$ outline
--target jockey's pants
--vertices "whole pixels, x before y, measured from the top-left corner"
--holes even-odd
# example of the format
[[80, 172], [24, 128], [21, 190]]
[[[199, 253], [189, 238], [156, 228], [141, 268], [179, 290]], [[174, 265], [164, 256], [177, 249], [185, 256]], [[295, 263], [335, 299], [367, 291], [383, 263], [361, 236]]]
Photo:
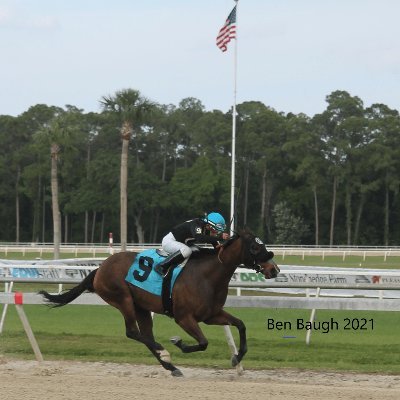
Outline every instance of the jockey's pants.
[[169, 232], [162, 240], [162, 246], [163, 250], [170, 254], [172, 254], [178, 251], [180, 251], [183, 257], [187, 258], [191, 255], [193, 250], [190, 247], [183, 243], [176, 240], [172, 232]]

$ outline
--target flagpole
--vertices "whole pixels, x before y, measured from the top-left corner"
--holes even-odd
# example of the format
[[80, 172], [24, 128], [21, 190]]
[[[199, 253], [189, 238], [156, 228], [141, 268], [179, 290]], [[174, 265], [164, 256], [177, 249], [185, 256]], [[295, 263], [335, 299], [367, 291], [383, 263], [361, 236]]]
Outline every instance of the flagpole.
[[230, 211], [231, 231], [234, 232], [236, 223], [235, 218], [235, 174], [236, 152], [236, 107], [237, 85], [237, 51], [238, 29], [237, 10], [238, 0], [235, 0], [236, 6], [236, 35], [234, 49], [234, 84], [233, 97], [232, 120], [232, 146], [231, 169], [231, 207]]

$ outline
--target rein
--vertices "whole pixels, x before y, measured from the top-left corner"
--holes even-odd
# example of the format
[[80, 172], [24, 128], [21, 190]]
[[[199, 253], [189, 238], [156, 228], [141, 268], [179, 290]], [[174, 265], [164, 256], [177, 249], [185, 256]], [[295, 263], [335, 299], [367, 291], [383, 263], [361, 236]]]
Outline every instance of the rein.
[[229, 238], [219, 245], [219, 249], [217, 257], [218, 257], [218, 262], [219, 260], [220, 264], [224, 265], [224, 263], [222, 259], [222, 254], [225, 248], [227, 247], [236, 240], [240, 237], [235, 231], [234, 234]]
[[223, 252], [224, 248], [223, 246], [220, 246], [217, 257], [219, 262], [220, 262], [220, 264], [224, 265], [224, 264], [222, 260], [221, 256]]

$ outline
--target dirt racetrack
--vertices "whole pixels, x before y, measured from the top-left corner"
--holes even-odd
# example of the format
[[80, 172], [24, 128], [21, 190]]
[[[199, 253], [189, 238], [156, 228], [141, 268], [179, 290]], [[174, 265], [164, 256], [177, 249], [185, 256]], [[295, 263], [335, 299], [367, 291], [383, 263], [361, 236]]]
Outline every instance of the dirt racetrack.
[[400, 400], [400, 376], [341, 373], [276, 370], [252, 371], [244, 371], [244, 375], [238, 376], [235, 370], [226, 370], [191, 368], [181, 368], [185, 377], [175, 378], [159, 366], [149, 366], [126, 364], [73, 362], [67, 361], [46, 361], [40, 364], [34, 361], [20, 361], [4, 359], [0, 355], [0, 398], [6, 400], [105, 400], [134, 399], [151, 400], [164, 398], [176, 400], [197, 399], [207, 400], [212, 399], [231, 400], [235, 398], [243, 400], [271, 399], [276, 400], [332, 400], [370, 400]]

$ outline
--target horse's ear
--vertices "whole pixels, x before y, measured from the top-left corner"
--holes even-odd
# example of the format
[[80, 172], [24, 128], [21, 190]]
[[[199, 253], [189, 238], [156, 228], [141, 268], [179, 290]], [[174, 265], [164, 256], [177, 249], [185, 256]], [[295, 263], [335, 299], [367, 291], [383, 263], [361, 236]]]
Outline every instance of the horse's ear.
[[241, 234], [252, 234], [251, 230], [250, 229], [246, 224], [240, 231]]

